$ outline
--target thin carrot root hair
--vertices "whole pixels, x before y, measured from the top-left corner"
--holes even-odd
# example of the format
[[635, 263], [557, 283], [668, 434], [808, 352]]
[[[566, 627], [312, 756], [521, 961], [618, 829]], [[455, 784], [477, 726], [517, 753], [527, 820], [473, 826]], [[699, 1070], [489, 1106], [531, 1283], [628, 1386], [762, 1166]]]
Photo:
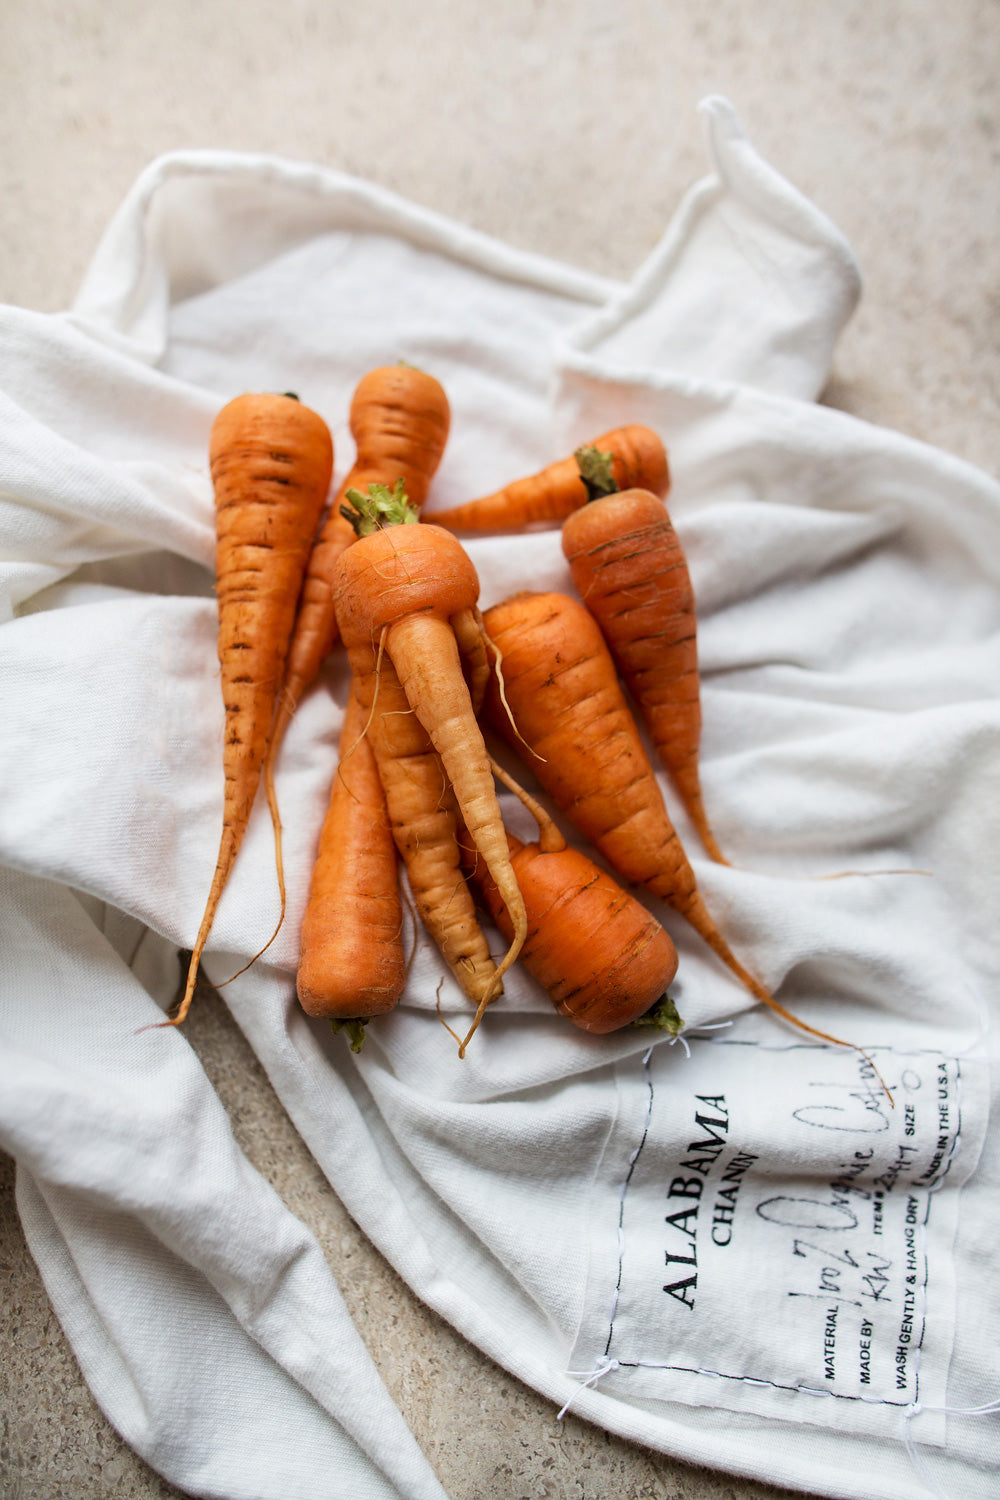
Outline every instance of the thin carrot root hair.
[[275, 869], [279, 894], [279, 916], [275, 927], [270, 937], [260, 950], [238, 970], [227, 979], [213, 986], [217, 989], [225, 988], [250, 969], [268, 950], [278, 936], [284, 923], [287, 902], [283, 860], [282, 823], [279, 814], [273, 779], [273, 767], [270, 757], [265, 757], [264, 774], [265, 791], [271, 815], [275, 861]]
[[[566, 847], [565, 839], [552, 818], [537, 800], [523, 788], [493, 757], [488, 756], [493, 774], [505, 787], [516, 795], [536, 821], [539, 831], [539, 847], [546, 852], [557, 852]], [[459, 1048], [459, 1057], [464, 1059], [466, 1047], [477, 1029], [488, 1006], [499, 993], [503, 975], [516, 958], [522, 945], [515, 939], [508, 951], [506, 958], [498, 967], [493, 986], [481, 1000], [471, 1025]]]
[[488, 1006], [501, 995], [503, 986], [503, 978], [517, 958], [523, 945], [524, 935], [515, 924], [513, 938], [504, 956], [498, 964], [491, 983], [485, 991], [479, 1003], [471, 1025], [459, 1048], [459, 1057], [464, 1059], [467, 1046], [478, 1028]]
[[249, 968], [265, 952], [277, 936], [284, 921], [286, 910], [286, 887], [283, 864], [282, 827], [274, 778], [275, 756], [272, 752], [280, 743], [294, 714], [297, 704], [282, 688], [278, 698], [268, 749], [263, 762], [263, 779], [266, 798], [272, 823], [276, 871], [280, 900], [280, 911], [277, 925], [271, 938], [245, 968]]
[[213, 987], [220, 990], [233, 982], [255, 964], [269, 948], [278, 936], [284, 921], [285, 905], [285, 899], [284, 886], [282, 881], [281, 890], [281, 913], [277, 924], [271, 936], [262, 948], [238, 970], [227, 979], [217, 984]]
[[463, 1045], [462, 1039], [454, 1029], [449, 1025], [444, 1016], [441, 1005], [441, 991], [445, 981], [443, 976], [436, 989], [436, 1010], [438, 1019], [443, 1026], [459, 1047], [460, 1051], [459, 1056], [464, 1055], [462, 1051]]
[[490, 676], [490, 668], [486, 644], [488, 640], [479, 607], [472, 607], [458, 612], [450, 619], [467, 679], [473, 711], [478, 716], [482, 708]]
[[490, 763], [495, 777], [519, 799], [535, 820], [539, 830], [539, 847], [544, 852], [557, 852], [566, 847], [565, 839], [552, 818], [537, 800], [523, 788], [519, 784], [491, 755]]
[[546, 760], [521, 734], [507, 698], [502, 666], [503, 654], [498, 644], [490, 634], [480, 616], [485, 639], [488, 649], [492, 651], [494, 658], [494, 675], [497, 686], [497, 697], [515, 737], [534, 759], [541, 761]]
[[471, 1025], [465, 1037], [459, 1040], [459, 1046], [458, 1055], [460, 1059], [464, 1059], [468, 1045], [478, 1028], [489, 1004], [498, 997], [499, 991], [494, 980], [494, 986], [487, 990], [479, 1004]]

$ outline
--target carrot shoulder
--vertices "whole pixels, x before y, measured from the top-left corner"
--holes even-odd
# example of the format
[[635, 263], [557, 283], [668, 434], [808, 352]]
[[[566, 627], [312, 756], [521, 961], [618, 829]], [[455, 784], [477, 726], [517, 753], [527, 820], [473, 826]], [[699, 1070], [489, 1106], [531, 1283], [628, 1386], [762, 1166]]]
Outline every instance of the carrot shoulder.
[[[560, 522], [585, 503], [589, 495], [574, 455], [547, 466], [537, 473], [515, 481], [484, 497], [429, 514], [427, 520], [455, 531], [480, 532], [517, 530], [533, 524]], [[595, 447], [613, 452], [615, 477], [620, 488], [640, 486], [665, 496], [670, 484], [668, 458], [663, 444], [657, 434], [647, 427], [635, 424], [615, 429], [595, 440]]]
[[[413, 714], [432, 744], [461, 816], [510, 913], [516, 934], [493, 979], [479, 991], [477, 1017], [499, 990], [499, 979], [517, 956], [527, 927], [523, 904], [513, 871], [496, 795], [491, 764], [471, 702], [452, 619], [476, 608], [480, 583], [472, 563], [458, 541], [442, 528], [407, 524], [418, 517], [413, 510], [401, 524], [382, 526], [363, 520], [362, 527], [377, 526], [340, 556], [334, 586], [338, 623], [353, 671], [372, 704], [382, 689], [378, 674], [386, 659], [394, 670], [408, 711], [392, 713], [401, 721]], [[407, 836], [393, 825], [398, 847]], [[364, 498], [350, 494], [360, 509]], [[371, 487], [373, 502], [379, 487]], [[438, 784], [438, 800], [445, 789]]]
[[216, 587], [219, 617], [218, 649], [225, 716], [223, 756], [224, 789], [223, 826], [218, 857], [204, 914], [191, 956], [184, 996], [174, 1022], [183, 1022], [191, 1003], [200, 959], [223, 891], [247, 827], [266, 751], [306, 561], [330, 482], [333, 454], [330, 432], [321, 417], [289, 395], [250, 394], [236, 398], [220, 411], [211, 431], [210, 460], [216, 511]]
[[365, 716], [353, 688], [349, 696], [340, 742], [340, 756], [319, 841], [302, 929], [297, 991], [303, 1010], [315, 1017], [364, 1020], [391, 1010], [399, 1001], [406, 980], [402, 904], [398, 879], [397, 858], [384, 795], [371, 747], [364, 734]]
[[562, 548], [579, 595], [598, 624], [617, 667], [643, 717], [657, 753], [670, 775], [710, 858], [726, 864], [707, 820], [700, 783], [699, 752], [702, 724], [694, 594], [684, 552], [661, 498], [639, 486], [616, 491], [603, 454], [592, 448], [578, 454], [585, 481], [596, 486], [591, 501], [566, 519], [562, 529]]

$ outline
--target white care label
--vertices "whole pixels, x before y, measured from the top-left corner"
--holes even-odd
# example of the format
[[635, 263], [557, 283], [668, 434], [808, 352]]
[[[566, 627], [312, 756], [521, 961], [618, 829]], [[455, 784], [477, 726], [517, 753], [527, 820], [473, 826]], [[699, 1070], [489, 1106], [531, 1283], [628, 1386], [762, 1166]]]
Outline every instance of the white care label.
[[[853, 1050], [820, 1045], [761, 1045], [743, 1029], [712, 1040], [692, 1040], [690, 1059], [666, 1046], [619, 1068], [620, 1109], [595, 1192], [587, 1309], [573, 1355], [574, 1371], [597, 1370], [614, 1361], [600, 1388], [642, 1399], [662, 1399], [898, 1436], [900, 1413], [915, 1402], [944, 1406], [953, 1331], [954, 1288], [951, 1255], [960, 1185], [975, 1164], [986, 1114], [981, 1068], [936, 1052], [877, 1049], [871, 1055], [894, 1096], [891, 1104], [872, 1065]], [[920, 1422], [920, 1441], [943, 1442], [943, 1419], [927, 1413]]]

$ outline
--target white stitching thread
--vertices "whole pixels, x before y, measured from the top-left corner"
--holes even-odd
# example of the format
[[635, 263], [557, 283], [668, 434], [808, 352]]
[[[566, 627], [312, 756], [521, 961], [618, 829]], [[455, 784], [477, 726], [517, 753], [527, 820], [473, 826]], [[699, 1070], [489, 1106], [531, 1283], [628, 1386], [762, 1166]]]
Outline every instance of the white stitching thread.
[[[654, 1100], [651, 1060], [654, 1049], [653, 1045], [643, 1054], [642, 1063], [648, 1094], [646, 1111], [639, 1143], [629, 1157], [629, 1165], [619, 1195], [618, 1236], [618, 1269], [604, 1354], [597, 1358], [594, 1369], [588, 1372], [566, 1371], [583, 1382], [558, 1413], [557, 1420], [562, 1420], [579, 1391], [594, 1386], [609, 1373], [628, 1368], [662, 1369], [715, 1379], [736, 1381], [750, 1386], [889, 1407], [900, 1407], [903, 1415], [903, 1443], [914, 1470], [939, 1500], [950, 1500], [928, 1470], [911, 1432], [912, 1420], [924, 1411], [947, 1415], [979, 1416], [1000, 1413], [1000, 1400], [973, 1407], [928, 1406], [917, 1399], [904, 1405], [884, 1397], [846, 1394], [799, 1384], [789, 1386], [761, 1377], [729, 1374], [703, 1367], [693, 1368], [640, 1360], [621, 1360], [608, 1356], [621, 1292], [625, 1248], [624, 1215], [625, 1200], [638, 1159], [648, 1137]], [[927, 1234], [932, 1194], [941, 1189], [962, 1147], [962, 1072], [959, 1054], [954, 1056], [958, 1125], [947, 1157], [933, 1182], [927, 1188], [926, 1212], [920, 1226], [924, 1274], [921, 1286], [921, 1329], [914, 1362], [914, 1383], [918, 1392], [924, 1339], [927, 1323], [929, 1268]], [[905, 1050], [901, 1056], [925, 1055], [946, 1056], [935, 1048]], [[680, 1042], [689, 1060], [692, 1052], [682, 1032], [668, 1042], [668, 1046]], [[713, 1045], [761, 1045], [767, 1050], [784, 1050], [753, 1042], [720, 1041]], [[733, 1023], [728, 1022], [692, 1029], [691, 1033], [720, 1029]], [[894, 1047], [872, 1049], [897, 1054]]]
[[[654, 1100], [651, 1061], [655, 1044], [643, 1053], [642, 1064], [648, 1092], [646, 1113], [639, 1143], [629, 1157], [629, 1166], [619, 1194], [618, 1239], [618, 1268], [604, 1352], [584, 1385], [594, 1384], [612, 1369], [633, 1368], [661, 1369], [734, 1381], [751, 1385], [811, 1395], [833, 1396], [837, 1399], [909, 1410], [915, 1403], [903, 1403], [865, 1394], [851, 1395], [800, 1385], [787, 1385], [760, 1377], [637, 1360], [610, 1360], [609, 1353], [621, 1290], [625, 1249], [624, 1216], [625, 1199], [639, 1157], [648, 1137]], [[958, 1056], [951, 1059], [956, 1065], [956, 1089], [958, 1125], [950, 1150], [937, 1178], [926, 1190], [928, 1197], [942, 1186], [960, 1149], [962, 1129], [962, 1071]], [[914, 1362], [914, 1382], [918, 1394], [920, 1367], [927, 1314], [927, 1286], [929, 1275], [927, 1244], [927, 1228], [930, 1202], [921, 1225], [921, 1249], [925, 1272], [921, 1288], [921, 1332]], [[831, 1050], [813, 1043], [793, 1043], [782, 1049], [765, 1043], [710, 1039], [710, 1045], [759, 1046], [766, 1050], [794, 1050], [801, 1045], [813, 1050]], [[949, 1056], [933, 1048], [905, 1049], [901, 1051], [890, 1046], [881, 1046], [870, 1050], [903, 1056], [926, 1055], [938, 1057]], [[727, 1028], [734, 1023], [726, 1021], [688, 1029], [687, 1035]], [[684, 1042], [684, 1032], [666, 1043]], [[686, 1056], [690, 1058], [690, 1048], [685, 1044]], [[947, 1410], [923, 1406], [923, 1410]]]

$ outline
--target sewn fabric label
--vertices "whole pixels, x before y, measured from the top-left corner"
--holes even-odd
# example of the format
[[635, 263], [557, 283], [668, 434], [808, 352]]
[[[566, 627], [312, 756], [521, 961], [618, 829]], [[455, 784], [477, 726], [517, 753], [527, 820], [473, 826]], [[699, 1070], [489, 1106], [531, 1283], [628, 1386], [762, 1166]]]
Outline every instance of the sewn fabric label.
[[[870, 1061], [848, 1049], [805, 1043], [780, 1046], [744, 1039], [746, 1029], [690, 1043], [690, 1058], [663, 1046], [619, 1069], [620, 1109], [604, 1161], [593, 1218], [587, 1308], [573, 1356], [573, 1372], [601, 1371], [601, 1390], [846, 1428], [859, 1433], [897, 1433], [901, 1413], [919, 1400], [925, 1407], [944, 1406], [953, 1332], [954, 1289], [951, 1259], [959, 1187], [974, 1165], [987, 1109], [981, 1067], [933, 1051], [874, 1050]], [[920, 1420], [920, 1442], [943, 1443], [945, 1418], [928, 1413]], [[893, 1092], [890, 1104], [877, 1073]]]

